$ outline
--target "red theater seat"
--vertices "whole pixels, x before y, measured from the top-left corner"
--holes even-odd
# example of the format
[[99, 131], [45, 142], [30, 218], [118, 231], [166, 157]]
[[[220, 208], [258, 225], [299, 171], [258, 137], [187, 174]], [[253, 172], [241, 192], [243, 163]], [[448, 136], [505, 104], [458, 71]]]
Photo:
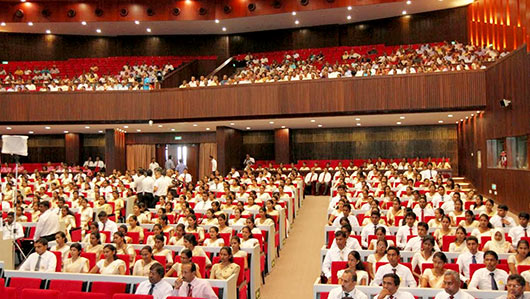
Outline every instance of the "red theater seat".
[[23, 289], [40, 289], [42, 281], [41, 279], [35, 278], [11, 277], [9, 281], [9, 287], [15, 289], [16, 295], [17, 293], [17, 298], [20, 298]]
[[48, 289], [52, 290], [56, 290], [62, 293], [65, 297], [66, 299], [66, 293], [69, 292], [81, 292], [83, 289], [83, 281], [73, 280], [60, 280], [56, 279], [58, 280], [51, 280], [49, 283]]
[[112, 298], [113, 299], [153, 299], [153, 296], [151, 295], [145, 295], [127, 294], [114, 294]]
[[23, 289], [21, 295], [22, 296], [18, 298], [25, 299], [33, 299], [37, 298], [42, 299], [60, 299], [61, 292], [54, 290], [29, 289]]
[[126, 291], [127, 284], [125, 283], [113, 282], [93, 282], [91, 288], [91, 292], [94, 293], [103, 293], [109, 295], [113, 295], [117, 293], [125, 293]]
[[104, 293], [98, 293], [92, 292], [88, 293], [84, 292], [68, 292], [67, 294], [67, 298], [84, 299], [110, 299], [112, 298], [111, 295]]

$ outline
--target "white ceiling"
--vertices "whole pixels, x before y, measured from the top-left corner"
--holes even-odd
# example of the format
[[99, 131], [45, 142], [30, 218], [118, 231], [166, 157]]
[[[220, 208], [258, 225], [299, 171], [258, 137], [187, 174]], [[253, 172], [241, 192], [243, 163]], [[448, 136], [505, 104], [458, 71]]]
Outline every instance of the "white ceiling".
[[389, 126], [434, 125], [454, 125], [461, 120], [477, 115], [477, 111], [456, 111], [454, 112], [414, 113], [402, 114], [389, 114], [350, 116], [318, 117], [263, 119], [245, 120], [198, 122], [156, 123], [152, 125], [146, 124], [103, 124], [45, 125], [5, 125], [0, 128], [0, 134], [11, 135], [17, 134], [28, 135], [31, 130], [35, 134], [64, 134], [66, 130], [71, 133], [94, 134], [103, 133], [105, 129], [120, 129], [130, 133], [167, 133], [192, 132], [215, 132], [217, 126], [226, 126], [245, 131], [270, 130], [277, 129], [282, 127], [294, 129], [360, 127]]
[[[48, 29], [53, 34], [88, 35], [114, 36], [121, 35], [169, 35], [192, 34], [231, 34], [258, 31], [336, 24], [356, 23], [371, 20], [399, 16], [405, 11], [407, 15], [424, 12], [453, 8], [468, 5], [474, 0], [411, 0], [409, 4], [404, 0], [399, 2], [359, 6], [353, 6], [350, 11], [347, 7], [329, 9], [297, 12], [295, 16], [290, 13], [228, 19], [222, 20], [218, 23], [212, 20], [208, 21], [175, 21], [141, 22], [137, 25], [133, 22], [100, 22], [88, 23], [84, 26], [80, 23], [67, 22], [57, 23], [34, 23], [33, 27], [25, 23], [11, 23], [6, 20], [0, 20], [0, 32], [39, 33], [44, 34]], [[101, 33], [96, 33], [97, 29], [101, 29]], [[148, 27], [152, 32], [147, 32]], [[351, 15], [351, 19], [346, 18]], [[295, 24], [298, 19], [299, 24]]]

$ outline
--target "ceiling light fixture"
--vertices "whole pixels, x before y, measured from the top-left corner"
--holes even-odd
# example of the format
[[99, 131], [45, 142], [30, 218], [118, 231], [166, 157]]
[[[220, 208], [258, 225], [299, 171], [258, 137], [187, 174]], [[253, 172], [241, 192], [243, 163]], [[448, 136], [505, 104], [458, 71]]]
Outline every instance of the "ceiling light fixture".
[[30, 131], [27, 133], [31, 134], [34, 134], [34, 131]]
[[199, 126], [197, 124], [193, 124], [194, 128], [195, 127]]
[[299, 21], [297, 20], [295, 20], [295, 24], [298, 25], [299, 23]]
[[396, 122], [397, 125], [401, 125], [403, 123], [399, 122]]
[[270, 121], [269, 124], [274, 124], [274, 121]]
[[403, 116], [401, 116], [400, 119], [405, 119], [405, 117]]
[[476, 111], [477, 114], [480, 114], [482, 112], [480, 111]]
[[164, 126], [160, 124], [160, 125], [157, 126], [160, 128], [162, 128]]
[[309, 121], [313, 123], [317, 121], [313, 119]]
[[297, 14], [294, 10], [292, 13], [293, 16], [296, 16]]
[[172, 128], [171, 131], [176, 131], [176, 129]]
[[449, 114], [448, 117], [451, 118], [454, 116], [451, 114]]
[[130, 127], [126, 125], [122, 126], [125, 128], [129, 128]]
[[406, 9], [405, 11], [404, 9], [402, 12], [402, 15], [406, 15], [407, 13]]
[[246, 127], [246, 130], [250, 130], [252, 128], [250, 127]]
[[352, 6], [348, 6], [347, 9], [348, 10], [352, 11], [350, 10], [352, 10]]
[[141, 132], [141, 129], [138, 129], [135, 131], [140, 132]]
[[472, 117], [475, 115], [472, 113], [471, 116]]
[[141, 23], [137, 20], [136, 20], [133, 22], [137, 25], [138, 25]]
[[321, 123], [320, 125], [319, 123], [318, 127], [322, 127]]
[[49, 30], [46, 30], [46, 34], [51, 34], [51, 30], [47, 29]]
[[28, 26], [33, 26], [34, 25], [33, 22], [28, 22], [28, 24], [27, 22]]
[[285, 126], [281, 126], [282, 129], [285, 129], [287, 127]]
[[361, 126], [361, 123], [358, 123], [355, 125], [360, 126]]
[[23, 3], [27, 1], [25, 0], [19, 0]]
[[360, 121], [362, 119], [358, 118], [355, 118], [356, 121]]
[[0, 25], [0, 26], [4, 26], [2, 27], [6, 26], [6, 23], [5, 22], [1, 22]]
[[99, 29], [96, 29], [97, 34], [98, 33], [101, 33], [102, 32], [101, 29], [97, 28]]
[[228, 29], [226, 27], [222, 27], [222, 31], [226, 31]]
[[85, 126], [85, 129], [90, 129], [90, 126]]
[[236, 124], [232, 122], [232, 123], [229, 124], [232, 125], [232, 126]]
[[206, 131], [210, 131], [210, 128], [206, 128]]
[[347, 17], [347, 20], [351, 20], [351, 16], [349, 14]]
[[443, 123], [443, 120], [439, 120], [438, 123]]
[[466, 119], [470, 118], [466, 116], [465, 119]]
[[67, 130], [65, 130], [64, 133], [67, 134], [70, 132]]
[[46, 130], [50, 130], [52, 128], [48, 126], [45, 127]]
[[87, 23], [86, 21], [82, 21], [81, 23], [84, 27], [85, 25], [86, 27]]
[[12, 128], [10, 127], [6, 127], [7, 130], [12, 130]]
[[150, 33], [152, 30], [149, 28], [147, 28], [146, 31]]
[[217, 23], [217, 24], [221, 22], [217, 19], [215, 19], [215, 23]]
[[405, 4], [410, 5], [411, 3], [411, 1], [409, 0], [405, 2], [407, 3]]
[[99, 130], [98, 133], [103, 133], [103, 131], [101, 130]]

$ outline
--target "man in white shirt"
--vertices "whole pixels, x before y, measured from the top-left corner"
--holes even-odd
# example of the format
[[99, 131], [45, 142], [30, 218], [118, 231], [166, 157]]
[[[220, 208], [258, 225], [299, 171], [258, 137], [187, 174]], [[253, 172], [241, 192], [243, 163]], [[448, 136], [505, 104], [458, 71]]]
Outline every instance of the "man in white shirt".
[[[427, 223], [423, 222], [419, 222], [417, 225], [417, 231], [418, 235], [409, 239], [405, 246], [404, 251], [408, 251], [419, 252], [422, 248], [423, 239], [427, 236], [429, 229], [429, 227]], [[436, 251], [440, 251], [440, 249], [437, 243], [435, 243], [434, 250]]]
[[355, 288], [357, 281], [357, 277], [356, 273], [352, 272], [352, 271], [348, 269], [344, 271], [341, 279], [342, 281], [340, 287], [335, 288], [330, 291], [328, 295], [328, 299], [339, 299], [346, 298], [365, 299], [369, 298], [362, 292]]
[[[353, 237], [351, 237], [352, 228], [350, 225], [346, 224], [341, 227], [341, 231], [343, 231], [347, 237], [346, 245], [350, 250], [351, 251], [356, 250], [354, 251], [358, 251], [362, 250], [362, 248], [357, 239]], [[334, 249], [338, 248], [336, 241], [337, 240], [333, 240], [332, 244], [329, 249], [334, 248]]]
[[304, 180], [305, 184], [305, 194], [309, 194], [309, 195], [313, 193], [313, 188], [315, 185], [318, 179], [318, 174], [316, 173], [314, 168], [312, 168], [310, 172], [306, 175]]
[[370, 235], [375, 235], [376, 231], [378, 227], [384, 227], [386, 231], [386, 234], [389, 235], [390, 233], [389, 228], [384, 225], [379, 223], [381, 218], [380, 213], [379, 211], [373, 211], [371, 214], [370, 219], [371, 223], [370, 223], [363, 228], [361, 232], [361, 242], [363, 247], [366, 248], [369, 246], [368, 239]]
[[100, 211], [98, 214], [98, 218], [99, 220], [98, 225], [99, 231], [109, 231], [112, 239], [114, 234], [118, 229], [117, 224], [109, 219], [107, 213], [104, 211]]
[[87, 157], [89, 158], [84, 162], [83, 167], [86, 168], [90, 168], [90, 166], [93, 162], [91, 157]]
[[409, 212], [405, 215], [405, 219], [406, 225], [404, 226], [400, 226], [396, 234], [396, 237], [397, 247], [403, 249], [407, 243], [409, 235], [410, 236], [416, 236], [418, 233], [417, 228], [414, 224], [416, 221], [416, 216], [413, 212]]
[[156, 204], [156, 201], [153, 194], [154, 194], [154, 187], [155, 181], [152, 176], [152, 172], [149, 168], [146, 172], [146, 176], [145, 177], [142, 181], [143, 194], [142, 197], [143, 202], [145, 202], [147, 207], [150, 208], [155, 208]]
[[429, 205], [425, 196], [426, 195], [421, 195], [419, 201], [418, 205], [415, 205], [417, 206], [413, 208], [413, 211], [419, 219], [420, 222], [426, 222], [424, 217], [430, 216], [434, 216], [434, 209]]
[[165, 166], [166, 170], [171, 169], [175, 169], [175, 165], [172, 159], [172, 156], [170, 155], [169, 154], [168, 159], [165, 163]]
[[101, 161], [99, 156], [96, 156], [96, 160], [94, 161], [96, 169], [97, 168], [99, 168], [100, 173], [101, 172], [106, 168], [105, 164], [102, 160]]
[[207, 280], [196, 278], [196, 268], [195, 263], [189, 263], [185, 264], [182, 264], [181, 270], [182, 272], [182, 277], [175, 280], [175, 289], [173, 292], [172, 296], [185, 297], [201, 298], [210, 299], [218, 299], [218, 297], [213, 290], [211, 286]]
[[455, 271], [451, 270], [447, 270], [444, 274], [443, 284], [444, 290], [436, 294], [435, 299], [474, 299], [474, 297], [468, 293], [464, 292], [460, 289], [461, 282], [459, 273]]
[[399, 264], [400, 258], [400, 253], [398, 247], [390, 246], [387, 250], [387, 258], [390, 263], [380, 266], [376, 273], [371, 285], [376, 286], [381, 285], [386, 274], [396, 274], [401, 281], [399, 286], [416, 288], [418, 286], [412, 274], [411, 270], [407, 267], [403, 265]]
[[473, 290], [479, 289], [482, 290], [505, 290], [508, 274], [506, 271], [500, 269], [496, 269], [498, 262], [498, 256], [496, 252], [492, 251], [486, 251], [483, 256], [486, 267], [476, 270], [469, 284], [468, 289]]
[[508, 206], [504, 204], [500, 204], [497, 208], [497, 214], [492, 217], [491, 216], [490, 222], [494, 227], [498, 227], [509, 228], [515, 227], [515, 222], [513, 218], [509, 216], [507, 216], [508, 210]]
[[474, 236], [469, 236], [466, 240], [466, 244], [468, 251], [461, 253], [458, 258], [457, 261], [460, 271], [462, 275], [462, 281], [469, 285], [470, 277], [470, 264], [478, 264], [483, 263], [484, 260], [483, 253], [478, 251], [478, 243], [479, 245], [478, 239]]
[[[316, 185], [316, 190], [315, 195], [326, 195], [329, 189], [332, 177], [327, 168], [325, 168], [323, 172], [319, 175]], [[321, 188], [323, 185], [324, 187], [324, 191], [320, 194]]]
[[17, 223], [14, 223], [14, 219], [15, 215], [14, 212], [9, 212], [7, 215], [2, 231], [3, 233], [3, 238], [4, 240], [11, 239], [16, 240], [24, 237], [24, 232], [23, 228], [20, 223], [16, 222]]
[[187, 184], [192, 182], [192, 177], [190, 173], [189, 175], [188, 169], [184, 169], [182, 173], [179, 175], [178, 179], [181, 181], [185, 182]]
[[210, 162], [212, 174], [216, 175], [215, 174], [215, 173], [217, 170], [217, 162], [214, 158], [214, 157], [210, 155], [209, 158], [210, 156]]
[[330, 248], [327, 252], [325, 256], [324, 261], [322, 265], [322, 272], [328, 279], [331, 278], [331, 266], [332, 262], [337, 261], [348, 261], [348, 255], [351, 249], [346, 246], [348, 236], [342, 231], [336, 231], [335, 234], [335, 239], [337, 246], [336, 248]]
[[433, 169], [433, 165], [432, 163], [428, 163], [427, 165], [427, 169], [420, 172], [420, 173], [422, 177], [422, 181], [424, 181], [426, 179], [433, 180], [435, 179], [437, 175], [437, 171]]
[[329, 209], [335, 209], [337, 204], [342, 197], [343, 196], [345, 196], [351, 203], [351, 199], [349, 195], [346, 191], [346, 186], [342, 185], [341, 185], [337, 187], [337, 195], [331, 198], [328, 208]]
[[38, 205], [41, 214], [37, 223], [37, 224], [34, 236], [34, 241], [39, 240], [37, 239], [43, 238], [49, 241], [55, 240], [55, 235], [59, 230], [59, 219], [58, 215], [54, 213], [50, 208], [50, 201], [41, 201]]
[[388, 273], [383, 276], [382, 283], [383, 290], [373, 298], [382, 299], [413, 299], [415, 298], [411, 293], [403, 291], [399, 291], [400, 284], [402, 286], [402, 281], [398, 274], [394, 273]]
[[55, 272], [57, 263], [57, 257], [52, 253], [48, 251], [48, 241], [44, 238], [39, 238], [34, 244], [35, 252], [33, 253], [27, 258], [19, 269], [19, 270], [24, 271], [47, 272]]
[[530, 237], [530, 227], [528, 227], [528, 225], [530, 218], [530, 214], [527, 212], [520, 212], [518, 216], [519, 221], [519, 225], [511, 228], [508, 234], [512, 239], [512, 244], [516, 249], [517, 244], [522, 237]]
[[166, 196], [168, 191], [169, 183], [165, 176], [165, 175], [162, 174], [160, 170], [156, 170], [158, 171], [155, 171], [155, 176], [156, 180], [155, 180], [153, 189], [154, 193], [155, 200], [158, 202], [159, 199]]
[[173, 289], [172, 285], [166, 281], [163, 280], [165, 272], [164, 268], [160, 263], [155, 263], [150, 266], [150, 271], [148, 276], [148, 280], [141, 282], [138, 286], [136, 290], [135, 294], [146, 295], [152, 295], [154, 299], [166, 299], [167, 297], [172, 295]]
[[432, 204], [433, 208], [438, 208], [446, 201], [451, 200], [451, 198], [446, 194], [445, 189], [443, 186], [439, 186], [438, 188], [438, 192], [433, 196]]
[[498, 299], [528, 299], [530, 298], [530, 294], [528, 293], [526, 294], [524, 293], [526, 285], [526, 280], [521, 275], [517, 274], [513, 274], [509, 276], [508, 277], [506, 286], [507, 292], [508, 293], [497, 298]]
[[245, 168], [251, 167], [251, 166], [255, 164], [255, 159], [248, 154], [246, 154], [245, 160], [243, 162]]
[[154, 172], [155, 172], [156, 169], [160, 167], [158, 163], [157, 163], [155, 158], [152, 158], [151, 163], [149, 165], [149, 169]]
[[351, 214], [351, 205], [347, 203], [345, 203], [342, 208], [343, 216], [341, 217], [336, 217], [334, 221], [333, 222], [332, 226], [339, 227], [341, 226], [340, 221], [343, 217], [349, 218], [348, 219], [352, 227], [356, 227], [360, 226], [358, 222], [357, 218], [355, 215]]

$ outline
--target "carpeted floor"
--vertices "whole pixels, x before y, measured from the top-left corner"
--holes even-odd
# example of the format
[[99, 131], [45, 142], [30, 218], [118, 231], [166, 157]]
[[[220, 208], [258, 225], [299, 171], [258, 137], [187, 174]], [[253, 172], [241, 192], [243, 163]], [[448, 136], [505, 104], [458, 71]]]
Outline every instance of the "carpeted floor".
[[302, 298], [307, 299], [312, 298], [312, 291], [314, 282], [320, 273], [320, 250], [324, 242], [324, 226], [326, 223], [326, 211], [329, 201], [329, 196], [307, 196], [303, 205], [293, 225], [285, 246], [280, 253], [280, 257], [277, 261], [272, 273], [266, 277], [266, 284], [262, 287], [261, 296], [262, 299]]

